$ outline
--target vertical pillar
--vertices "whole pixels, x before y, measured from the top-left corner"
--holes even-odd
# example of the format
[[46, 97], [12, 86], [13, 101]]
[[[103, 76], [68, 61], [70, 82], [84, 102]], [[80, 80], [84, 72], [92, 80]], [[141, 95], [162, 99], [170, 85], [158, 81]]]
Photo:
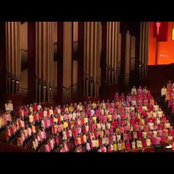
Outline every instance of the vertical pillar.
[[84, 74], [84, 22], [78, 22], [78, 92], [79, 100], [82, 100], [84, 95], [83, 91], [84, 92], [83, 88], [84, 90], [84, 77], [85, 79]]
[[102, 22], [102, 48], [101, 63], [101, 87], [102, 85], [101, 92], [101, 98], [103, 99], [105, 95], [106, 79], [106, 57], [107, 41], [107, 22]]
[[57, 49], [58, 56], [58, 62], [57, 75], [58, 73], [57, 78], [57, 102], [60, 104], [62, 104], [63, 96], [63, 33], [64, 29], [63, 22], [58, 22], [58, 27], [57, 25], [58, 32], [57, 34], [58, 38], [57, 40], [58, 44], [58, 48], [57, 46], [58, 50]]
[[28, 94], [29, 100], [30, 102], [34, 102], [36, 100], [35, 95], [36, 89], [35, 91], [36, 87], [35, 85], [36, 79], [36, 26], [35, 22], [28, 22]]
[[144, 79], [144, 77], [145, 79], [147, 74], [148, 58], [148, 45], [149, 29], [149, 23], [147, 22], [141, 22], [140, 33], [140, 49], [139, 47], [140, 51], [139, 58], [140, 63], [139, 68], [139, 77]]
[[124, 84], [127, 89], [129, 86], [130, 72], [130, 60], [131, 62], [130, 57], [131, 59], [130, 55], [131, 51], [130, 53], [130, 36], [129, 31], [127, 31], [126, 36], [126, 41], [125, 56], [125, 71]]
[[0, 88], [0, 101], [2, 102], [4, 95], [6, 91], [6, 40], [5, 36], [6, 38], [5, 27], [5, 22], [0, 22], [0, 85], [1, 83]]
[[126, 51], [125, 53], [126, 45], [126, 34], [127, 33], [123, 32], [121, 34], [121, 63], [120, 78], [120, 82], [119, 85], [120, 83], [119, 87], [121, 93], [122, 92], [124, 91], [124, 86], [125, 72], [125, 55]]
[[135, 47], [135, 79], [137, 79], [137, 81], [135, 85], [138, 85], [139, 83], [139, 79], [138, 81], [139, 77], [139, 68], [140, 60], [139, 62], [140, 52], [140, 21], [137, 26], [136, 38]]
[[9, 87], [12, 86], [11, 90], [10, 87], [8, 93], [16, 93], [20, 92], [16, 90], [19, 83], [21, 72], [21, 56], [20, 39], [20, 22], [6, 22], [6, 40], [7, 44], [6, 51], [7, 56], [6, 56], [8, 64], [7, 68], [8, 74], [9, 72], [10, 77], [8, 85]]

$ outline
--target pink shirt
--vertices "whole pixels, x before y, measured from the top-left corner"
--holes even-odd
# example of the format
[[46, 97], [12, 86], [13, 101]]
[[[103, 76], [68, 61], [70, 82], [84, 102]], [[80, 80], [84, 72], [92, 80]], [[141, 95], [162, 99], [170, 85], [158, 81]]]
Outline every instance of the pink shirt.
[[132, 140], [132, 133], [130, 131], [128, 134], [128, 139], [131, 140]]
[[138, 101], [138, 105], [142, 105], [142, 100], [139, 99]]
[[121, 120], [121, 124], [123, 127], [126, 123], [126, 121], [125, 120]]
[[171, 94], [172, 99], [174, 99], [174, 93]]
[[109, 130], [107, 130], [109, 129], [105, 130], [105, 134], [109, 136]]
[[161, 141], [161, 137], [156, 137], [155, 142], [156, 145], [159, 145]]
[[137, 134], [138, 138], [142, 138], [142, 132], [140, 131], [139, 130]]
[[128, 96], [128, 101], [131, 102], [132, 98], [131, 96]]
[[110, 108], [109, 111], [112, 115], [114, 111], [114, 109], [112, 108]]
[[115, 98], [114, 96], [115, 100], [119, 100], [119, 95], [115, 94]]
[[110, 103], [106, 103], [106, 107], [109, 108], [111, 107], [111, 104]]
[[151, 95], [149, 92], [147, 95], [148, 100], [150, 100], [152, 96]]
[[130, 107], [130, 102], [128, 101], [126, 101], [126, 107]]
[[107, 116], [105, 114], [103, 117], [103, 121], [104, 123], [107, 122]]
[[124, 133], [124, 127], [120, 127], [120, 132], [123, 133]]
[[125, 118], [125, 114], [121, 114], [121, 117], [122, 119]]
[[47, 126], [49, 129], [50, 125], [50, 119], [47, 119]]
[[140, 87], [138, 90], [139, 95], [140, 93], [141, 95], [143, 91]]
[[128, 136], [125, 132], [123, 135], [123, 141], [126, 141], [128, 138]]
[[162, 130], [158, 130], [158, 135], [161, 136], [162, 136], [163, 132]]
[[126, 125], [124, 128], [125, 131], [129, 131], [130, 129], [130, 127]]
[[152, 136], [152, 132], [150, 130], [148, 133], [148, 136], [152, 137], [150, 136]]
[[100, 110], [97, 109], [96, 112], [97, 117], [101, 116], [100, 115]]
[[115, 121], [116, 117], [116, 114], [113, 114], [113, 118]]
[[126, 142], [126, 149], [129, 150], [130, 150], [130, 142]]
[[142, 106], [138, 106], [137, 109], [138, 112], [142, 112]]
[[143, 102], [144, 105], [147, 106], [148, 106], [148, 100], [146, 98]]
[[136, 124], [134, 125], [135, 131], [139, 131], [139, 126], [140, 125]]
[[45, 150], [46, 152], [50, 152], [50, 149], [47, 143], [45, 146]]

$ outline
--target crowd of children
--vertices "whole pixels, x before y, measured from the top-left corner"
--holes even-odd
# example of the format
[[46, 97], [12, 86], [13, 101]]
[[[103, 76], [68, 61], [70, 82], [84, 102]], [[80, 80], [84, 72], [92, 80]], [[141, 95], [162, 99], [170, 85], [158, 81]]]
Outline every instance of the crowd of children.
[[[138, 148], [142, 149], [160, 144], [162, 140], [174, 140], [174, 130], [154, 99], [149, 91], [145, 88], [140, 87], [137, 89], [133, 87], [130, 94], [126, 96], [123, 94], [120, 95], [116, 93], [113, 101], [92, 102], [76, 103], [59, 107], [61, 106], [46, 108], [42, 108], [42, 105], [36, 103], [26, 106], [20, 107], [18, 114], [18, 119], [7, 127], [7, 142], [11, 135], [15, 134], [16, 131], [20, 130], [20, 135], [18, 138], [18, 146], [24, 146], [25, 142], [29, 137], [33, 137], [32, 144], [33, 149], [38, 151], [42, 143], [43, 147], [43, 151], [48, 152], [56, 151], [63, 152], [75, 151], [76, 152], [120, 152]], [[36, 131], [36, 125], [38, 126]], [[48, 129], [50, 132], [48, 135]]]

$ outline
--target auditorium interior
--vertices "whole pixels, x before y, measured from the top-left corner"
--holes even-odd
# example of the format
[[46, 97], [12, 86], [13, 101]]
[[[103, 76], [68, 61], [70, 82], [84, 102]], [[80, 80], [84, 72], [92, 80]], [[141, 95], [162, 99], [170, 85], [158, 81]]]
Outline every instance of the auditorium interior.
[[[174, 46], [174, 22], [154, 21], [156, 22], [132, 22], [110, 21], [106, 22], [98, 21], [43, 22], [30, 22], [24, 21], [7, 22], [0, 22], [0, 152], [108, 152], [116, 153], [121, 152], [172, 152], [174, 149], [174, 97]], [[166, 86], [166, 94], [162, 96], [162, 88]], [[10, 102], [13, 106], [13, 109], [9, 110]]]

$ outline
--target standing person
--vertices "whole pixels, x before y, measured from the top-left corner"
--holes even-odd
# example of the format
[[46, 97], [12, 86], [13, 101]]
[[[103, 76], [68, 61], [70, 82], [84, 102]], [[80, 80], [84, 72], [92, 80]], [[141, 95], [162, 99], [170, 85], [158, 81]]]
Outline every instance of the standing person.
[[8, 103], [5, 103], [5, 108], [6, 112], [8, 112], [12, 114], [13, 116], [13, 105], [11, 100], [9, 100]]
[[161, 90], [161, 103], [164, 104], [166, 95], [167, 93], [167, 88], [164, 86]]
[[134, 85], [133, 88], [131, 90], [131, 95], [136, 95], [137, 93], [136, 87]]

